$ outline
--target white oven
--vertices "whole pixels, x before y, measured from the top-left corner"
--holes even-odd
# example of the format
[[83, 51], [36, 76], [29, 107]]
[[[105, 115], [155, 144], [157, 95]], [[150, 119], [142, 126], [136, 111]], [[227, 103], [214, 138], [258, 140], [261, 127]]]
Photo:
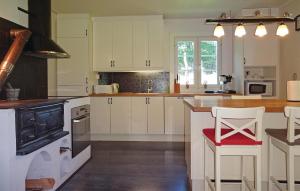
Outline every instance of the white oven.
[[273, 83], [271, 82], [246, 82], [245, 91], [246, 95], [256, 95], [269, 96], [273, 96]]

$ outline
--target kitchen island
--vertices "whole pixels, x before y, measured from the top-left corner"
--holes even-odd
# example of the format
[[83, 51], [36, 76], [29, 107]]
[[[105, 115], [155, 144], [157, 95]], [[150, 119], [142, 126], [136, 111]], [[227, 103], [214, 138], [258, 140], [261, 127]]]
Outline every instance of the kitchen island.
[[[208, 168], [209, 177], [214, 177], [213, 152], [208, 149], [206, 154], [204, 154], [204, 139], [201, 131], [205, 128], [213, 128], [215, 121], [211, 114], [211, 108], [216, 106], [221, 107], [243, 108], [264, 106], [266, 109], [263, 119], [263, 128], [276, 128], [278, 129], [287, 127], [287, 120], [284, 115], [284, 106], [300, 106], [300, 102], [289, 102], [285, 100], [271, 100], [267, 99], [257, 100], [241, 100], [223, 99], [205, 100], [199, 99], [188, 98], [184, 99], [185, 135], [185, 157], [187, 165], [188, 174], [193, 191], [199, 191], [203, 190], [204, 176], [204, 156], [208, 162], [206, 165]], [[222, 169], [221, 178], [223, 180], [235, 181], [241, 179], [240, 157], [226, 157], [222, 158], [221, 169]], [[274, 176], [281, 180], [286, 180], [285, 169], [285, 157], [283, 153], [275, 149], [274, 152], [274, 164], [276, 167], [273, 172]], [[262, 170], [263, 190], [267, 190], [267, 184], [268, 148], [268, 138], [265, 132], [263, 131], [262, 166]], [[246, 176], [253, 180], [253, 157], [247, 157], [245, 167]], [[296, 174], [296, 180], [299, 180], [300, 176], [299, 170]], [[296, 168], [299, 168], [298, 164], [296, 161]], [[229, 190], [235, 190], [235, 186]]]

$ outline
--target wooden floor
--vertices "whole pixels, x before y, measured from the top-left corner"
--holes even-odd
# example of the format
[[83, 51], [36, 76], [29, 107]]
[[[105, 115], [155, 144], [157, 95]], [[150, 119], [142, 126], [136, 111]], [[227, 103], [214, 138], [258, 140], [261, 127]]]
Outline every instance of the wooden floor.
[[184, 143], [168, 143], [146, 142], [92, 142], [92, 159], [71, 178], [60, 190], [63, 191], [142, 191], [188, 191], [186, 169], [184, 158]]

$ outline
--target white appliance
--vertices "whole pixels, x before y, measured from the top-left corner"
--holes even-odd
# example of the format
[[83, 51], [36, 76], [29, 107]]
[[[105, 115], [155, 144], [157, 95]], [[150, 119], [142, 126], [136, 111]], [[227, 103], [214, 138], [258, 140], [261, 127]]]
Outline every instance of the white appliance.
[[300, 101], [300, 81], [288, 81], [287, 84], [287, 100], [290, 101]]
[[269, 96], [273, 96], [273, 83], [271, 82], [246, 82], [245, 90], [245, 94], [248, 95], [256, 95]]
[[96, 94], [103, 93], [107, 93], [112, 94], [113, 92], [113, 90], [112, 85], [94, 85], [94, 93]]

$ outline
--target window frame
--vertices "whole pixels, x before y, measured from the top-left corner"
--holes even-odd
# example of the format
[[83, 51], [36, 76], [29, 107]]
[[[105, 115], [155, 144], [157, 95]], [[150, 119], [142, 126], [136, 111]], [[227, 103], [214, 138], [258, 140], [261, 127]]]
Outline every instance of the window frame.
[[[193, 85], [189, 84], [189, 88], [188, 89], [184, 83], [180, 85], [181, 89], [185, 92], [191, 92], [195, 91], [204, 90], [204, 86], [201, 82], [201, 49], [200, 45], [201, 41], [217, 41], [217, 76], [221, 75], [222, 71], [222, 44], [221, 40], [215, 37], [207, 36], [179, 36], [175, 37], [175, 57], [174, 61], [175, 61], [174, 73], [176, 77], [178, 73], [178, 50], [177, 43], [180, 41], [193, 41], [194, 43], [194, 61], [195, 59], [194, 68], [194, 81], [195, 81]], [[216, 89], [220, 87], [219, 77], [217, 80], [217, 84], [207, 84], [207, 89]]]

